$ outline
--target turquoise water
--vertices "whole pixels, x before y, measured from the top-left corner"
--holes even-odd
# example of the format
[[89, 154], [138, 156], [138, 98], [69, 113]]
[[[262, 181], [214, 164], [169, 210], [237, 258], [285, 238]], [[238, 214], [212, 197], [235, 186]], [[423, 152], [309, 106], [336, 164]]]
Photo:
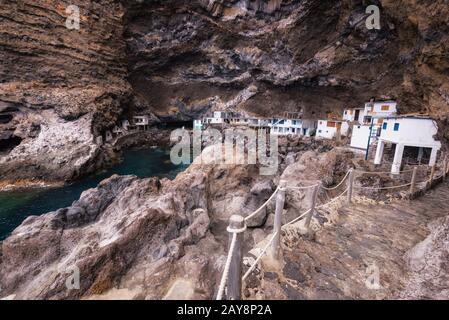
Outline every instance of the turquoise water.
[[124, 156], [123, 162], [112, 168], [97, 175], [88, 177], [70, 185], [59, 188], [45, 189], [37, 189], [8, 192], [0, 192], [0, 240], [5, 238], [30, 215], [39, 215], [62, 208], [69, 206], [76, 200], [78, 200], [82, 192], [90, 188], [96, 187], [100, 181], [114, 174], [127, 175], [131, 174], [140, 177], [149, 177], [153, 176], [162, 177], [166, 177], [172, 179], [180, 172], [186, 169], [186, 166], [176, 166], [170, 162], [169, 151], [158, 149], [145, 149], [128, 151]]

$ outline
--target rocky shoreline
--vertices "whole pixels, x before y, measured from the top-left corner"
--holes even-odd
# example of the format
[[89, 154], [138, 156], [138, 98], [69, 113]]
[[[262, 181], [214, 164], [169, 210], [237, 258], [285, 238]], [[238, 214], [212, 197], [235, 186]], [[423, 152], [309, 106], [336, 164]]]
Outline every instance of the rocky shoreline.
[[[27, 149], [21, 149], [0, 159], [0, 172], [2, 172], [0, 183], [0, 192], [5, 191], [9, 191], [21, 189], [59, 187], [71, 183], [89, 175], [94, 174], [112, 167], [121, 161], [123, 153], [129, 149], [136, 148], [157, 147], [168, 148], [170, 144], [169, 139], [169, 130], [156, 127], [152, 127], [147, 131], [137, 131], [130, 135], [122, 137], [111, 143], [100, 146], [94, 144], [90, 144], [94, 151], [89, 153], [84, 161], [76, 157], [76, 153], [70, 157], [75, 161], [82, 164], [69, 166], [66, 159], [55, 163], [56, 168], [52, 172], [47, 172], [50, 163], [47, 164], [45, 170], [46, 174], [43, 174], [43, 168], [35, 163], [46, 162], [50, 155], [47, 153], [41, 153], [42, 148], [38, 147], [38, 151], [33, 155]], [[71, 149], [66, 151], [69, 154], [74, 151]], [[36, 144], [38, 142], [34, 141], [30, 143]], [[71, 143], [67, 143], [67, 148], [70, 144]], [[62, 150], [58, 149], [58, 153]]]
[[[160, 299], [164, 298], [211, 299], [215, 293], [225, 258], [228, 236], [225, 230], [229, 217], [233, 214], [248, 215], [268, 199], [281, 178], [291, 185], [309, 185], [319, 181], [328, 186], [336, 184], [348, 169], [357, 166], [358, 156], [344, 148], [333, 148], [317, 141], [313, 143], [292, 138], [283, 138], [281, 142], [279, 172], [273, 176], [259, 176], [257, 165], [207, 165], [195, 162], [173, 180], [153, 178], [142, 179], [132, 176], [113, 176], [103, 181], [94, 189], [87, 190], [71, 206], [38, 217], [30, 216], [6, 239], [1, 243], [0, 268], [1, 297], [20, 299], [100, 299], [123, 297], [131, 299]], [[273, 204], [260, 212], [251, 222], [245, 240], [248, 250], [260, 243], [272, 231], [274, 212]], [[298, 192], [290, 196], [284, 218], [287, 222], [306, 209], [311, 194]], [[67, 291], [66, 284], [67, 276], [75, 266], [80, 273], [80, 289]], [[312, 224], [327, 224], [334, 220], [332, 212], [317, 214]], [[202, 160], [213, 156], [215, 145], [203, 150]], [[320, 194], [318, 198], [320, 203], [328, 201], [326, 196]]]

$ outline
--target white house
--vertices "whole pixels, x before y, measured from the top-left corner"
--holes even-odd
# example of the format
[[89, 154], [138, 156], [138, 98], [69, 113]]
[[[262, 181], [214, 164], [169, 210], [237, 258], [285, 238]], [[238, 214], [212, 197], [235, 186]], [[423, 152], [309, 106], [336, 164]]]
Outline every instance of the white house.
[[302, 124], [302, 120], [298, 119], [271, 119], [269, 126], [271, 127], [270, 133], [281, 135], [294, 134], [300, 134], [301, 132]]
[[214, 111], [212, 117], [208, 117], [204, 119], [204, 122], [208, 124], [219, 124], [230, 123], [232, 118], [234, 118], [234, 114], [231, 112], [218, 111]]
[[281, 135], [294, 134], [292, 135], [311, 136], [312, 131], [316, 129], [316, 122], [312, 120], [294, 119], [271, 119], [269, 125], [271, 128], [271, 133]]
[[112, 131], [113, 133], [114, 134], [119, 135], [123, 134], [123, 130], [124, 131], [122, 127], [116, 126], [115, 126]]
[[383, 121], [383, 118], [389, 117], [395, 115], [397, 111], [397, 103], [394, 101], [374, 101], [365, 103], [363, 123], [368, 124], [372, 123], [381, 125]]
[[[351, 147], [366, 150], [368, 144], [370, 145], [376, 141], [380, 135], [381, 131], [381, 127], [384, 121], [384, 118], [396, 115], [397, 109], [397, 104], [393, 101], [372, 101], [365, 103], [365, 109], [354, 109], [354, 110], [360, 110], [357, 112], [359, 125], [354, 125], [353, 127], [351, 139]], [[349, 112], [343, 116], [345, 120], [351, 121], [352, 117], [356, 118], [355, 111], [352, 114]]]
[[343, 113], [343, 119], [344, 121], [355, 122], [362, 124], [365, 114], [365, 109], [363, 108], [354, 108], [350, 109], [345, 109]]
[[348, 134], [349, 126], [349, 125], [347, 121], [328, 120], [318, 120], [318, 125], [316, 131], [316, 137], [319, 138], [332, 139], [336, 137], [339, 131], [341, 136], [345, 136]]
[[127, 131], [129, 129], [130, 123], [128, 120], [122, 120], [122, 126], [123, 130]]
[[193, 128], [199, 130], [201, 130], [203, 128], [203, 124], [202, 120], [194, 120], [193, 123]]
[[377, 140], [380, 135], [381, 131], [381, 125], [376, 124], [362, 125], [354, 125], [352, 129], [352, 133], [350, 146], [354, 148], [362, 149], [366, 150], [369, 145], [373, 144]]
[[145, 115], [137, 115], [139, 116], [134, 116], [133, 119], [134, 124], [138, 126], [145, 126], [149, 124], [149, 116]]
[[419, 148], [419, 152], [422, 156], [422, 151], [426, 148], [430, 150], [429, 167], [436, 164], [437, 154], [441, 147], [441, 143], [434, 138], [438, 131], [437, 123], [429, 117], [419, 116], [397, 116], [386, 118], [383, 123], [380, 137], [378, 142], [375, 159], [374, 163], [378, 165], [382, 163], [384, 148], [387, 143], [395, 144], [395, 153], [391, 173], [396, 174], [400, 173], [404, 149], [411, 147]]

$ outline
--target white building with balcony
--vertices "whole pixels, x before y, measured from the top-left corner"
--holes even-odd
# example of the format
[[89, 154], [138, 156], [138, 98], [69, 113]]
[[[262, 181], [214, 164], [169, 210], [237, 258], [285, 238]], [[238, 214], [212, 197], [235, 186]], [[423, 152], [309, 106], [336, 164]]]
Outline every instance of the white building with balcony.
[[382, 163], [384, 148], [386, 144], [395, 144], [395, 150], [394, 158], [391, 170], [391, 174], [400, 174], [402, 162], [405, 148], [418, 148], [419, 152], [418, 157], [422, 156], [423, 152], [427, 149], [430, 153], [429, 166], [435, 165], [438, 151], [441, 149], [441, 142], [435, 140], [435, 136], [438, 132], [438, 128], [436, 122], [430, 118], [425, 116], [418, 116], [414, 115], [408, 116], [399, 116], [389, 117], [384, 120], [377, 147], [374, 163], [378, 165]]
[[272, 134], [283, 135], [294, 134], [292, 135], [310, 136], [312, 132], [316, 129], [316, 122], [312, 120], [294, 119], [271, 119], [269, 123], [269, 128], [270, 126]]
[[358, 121], [359, 125], [354, 125], [352, 131], [350, 147], [366, 150], [368, 146], [375, 142], [381, 134], [381, 128], [384, 121], [384, 118], [396, 115], [397, 109], [397, 103], [393, 101], [372, 101], [365, 103], [365, 109], [351, 109], [354, 110], [359, 110], [357, 113], [358, 119], [355, 111], [351, 114], [344, 115], [345, 120], [351, 121], [353, 115]]

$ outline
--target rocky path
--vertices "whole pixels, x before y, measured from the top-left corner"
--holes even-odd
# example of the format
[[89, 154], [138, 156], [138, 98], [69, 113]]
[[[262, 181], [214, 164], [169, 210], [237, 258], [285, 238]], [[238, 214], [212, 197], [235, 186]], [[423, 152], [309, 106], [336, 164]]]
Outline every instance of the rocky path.
[[[361, 203], [340, 209], [337, 222], [318, 231], [312, 240], [293, 235], [284, 237], [283, 262], [281, 266], [268, 268], [266, 264], [259, 277], [253, 276], [248, 279], [246, 294], [250, 298], [279, 299], [384, 299], [407, 298], [449, 298], [448, 258], [449, 238], [448, 234], [449, 224], [449, 185], [445, 183], [413, 202], [400, 201], [384, 205], [378, 205]], [[376, 289], [376, 277], [379, 285]]]

